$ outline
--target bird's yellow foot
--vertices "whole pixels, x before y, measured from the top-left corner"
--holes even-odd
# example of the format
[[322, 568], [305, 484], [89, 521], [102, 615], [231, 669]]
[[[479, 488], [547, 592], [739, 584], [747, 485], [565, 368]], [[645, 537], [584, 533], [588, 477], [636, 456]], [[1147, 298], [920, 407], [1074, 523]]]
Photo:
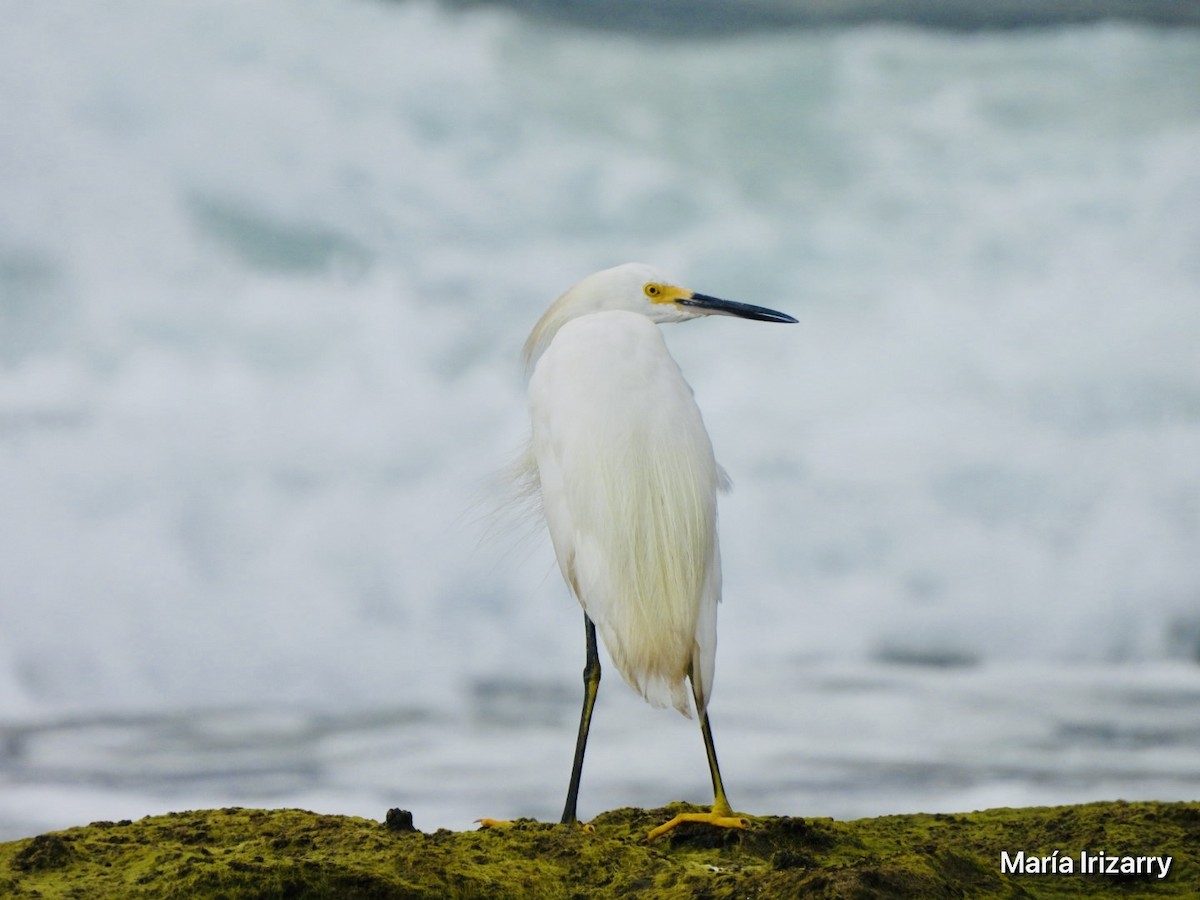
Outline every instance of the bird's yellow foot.
[[585, 833], [594, 834], [596, 829], [591, 823], [578, 822], [578, 820], [571, 820], [573, 821], [560, 823], [566, 825], [572, 825], [578, 828]]
[[696, 822], [708, 824], [715, 827], [738, 829], [745, 830], [749, 824], [747, 819], [715, 810], [707, 813], [682, 813], [677, 815], [669, 821], [653, 829], [647, 836], [647, 840], [653, 840], [674, 829], [679, 825], [686, 822]]
[[509, 820], [502, 820], [484, 817], [479, 819], [473, 820], [483, 828], [511, 827], [514, 823]]

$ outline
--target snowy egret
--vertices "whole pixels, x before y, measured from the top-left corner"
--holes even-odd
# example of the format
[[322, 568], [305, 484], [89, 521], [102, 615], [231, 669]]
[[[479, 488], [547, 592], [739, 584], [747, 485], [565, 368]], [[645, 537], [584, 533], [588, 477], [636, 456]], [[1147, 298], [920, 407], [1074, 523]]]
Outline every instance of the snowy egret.
[[[533, 435], [522, 465], [522, 478], [540, 500], [562, 575], [584, 610], [586, 650], [583, 707], [562, 823], [575, 822], [582, 766], [593, 708], [601, 676], [596, 639], [597, 631], [623, 679], [654, 706], [671, 705], [690, 719], [693, 700], [699, 719], [714, 791], [712, 812], [680, 816], [651, 832], [651, 839], [685, 821], [702, 821], [725, 827], [745, 827], [745, 821], [734, 816], [722, 785], [707, 712], [714, 671], [717, 605], [722, 590], [715, 496], [729, 481], [718, 464], [692, 392], [655, 325], [718, 314], [772, 322], [796, 322], [791, 316], [765, 308], [717, 299], [670, 284], [645, 264], [626, 264], [590, 275], [563, 294], [540, 318], [524, 347]], [[683, 685], [690, 680], [691, 702]]]

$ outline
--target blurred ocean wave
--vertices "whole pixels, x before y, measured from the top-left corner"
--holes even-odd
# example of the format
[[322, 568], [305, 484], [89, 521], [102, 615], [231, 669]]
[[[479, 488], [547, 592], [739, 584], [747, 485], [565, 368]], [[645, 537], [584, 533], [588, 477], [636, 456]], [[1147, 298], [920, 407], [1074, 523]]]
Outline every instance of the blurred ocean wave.
[[1091, 0], [1081, 3], [1070, 0], [1004, 0], [980, 4], [969, 0], [904, 0], [895, 3], [876, 0], [640, 0], [607, 0], [590, 3], [580, 0], [447, 0], [451, 6], [462, 8], [503, 6], [544, 19], [576, 25], [667, 36], [726, 35], [732, 32], [758, 32], [784, 28], [844, 27], [877, 24], [899, 24], [950, 30], [1014, 29], [1087, 24], [1117, 20], [1172, 27], [1200, 25], [1200, 8], [1171, 0]]
[[[438, 709], [419, 744], [380, 750], [379, 781], [357, 783], [353, 765], [312, 794], [292, 783], [287, 798], [339, 808], [388, 800], [386, 769], [443, 765], [464, 773], [461, 790], [421, 793], [437, 824], [526, 810], [551, 816], [563, 788], [544, 775], [569, 765], [573, 697], [581, 661], [579, 612], [559, 582], [547, 541], [488, 540], [486, 509], [504, 494], [489, 485], [526, 435], [518, 349], [543, 307], [584, 273], [631, 258], [652, 262], [694, 289], [786, 310], [802, 323], [785, 333], [712, 321], [667, 331], [737, 488], [721, 506], [726, 579], [713, 716], [732, 793], [754, 766], [781, 782], [812, 784], [811, 721], [845, 700], [816, 680], [828, 667], [892, 685], [862, 706], [862, 740], [897, 745], [958, 707], [907, 679], [977, 679], [995, 700], [1015, 666], [1044, 672], [1051, 707], [1098, 671], [1135, 683], [1163, 678], [1181, 705], [1193, 703], [1200, 655], [1200, 263], [1200, 32], [1125, 23], [969, 34], [878, 25], [649, 42], [608, 30], [558, 29], [508, 8], [456, 9], [434, 3], [230, 3], [5, 5], [0, 44], [0, 698], [5, 747], [1, 817], [9, 831], [72, 822], [74, 795], [105, 803], [233, 802], [245, 779], [218, 790], [188, 777], [226, 765], [183, 753], [177, 795], [155, 782], [139, 794], [91, 736], [103, 732], [170, 756], [176, 719], [219, 709], [244, 722], [294, 709], [300, 733], [323, 716]], [[1117, 741], [1113, 766], [1072, 794], [1068, 769], [982, 779], [944, 804], [1085, 796], [1182, 796], [1194, 781], [1156, 769], [1142, 743]], [[695, 784], [707, 777], [691, 725], [638, 705], [615, 681], [601, 695], [612, 730], [588, 766], [595, 807], [671, 800], [689, 788], [673, 780], [649, 797], [621, 790], [632, 736], [651, 732], [696, 751]], [[996, 733], [1025, 734], [1018, 704], [965, 728], [957, 753], [986, 772]], [[479, 808], [479, 788], [504, 777], [522, 785], [529, 807]], [[1143, 707], [1116, 683], [1102, 728], [1120, 735]], [[1100, 732], [1085, 725], [1060, 735], [1087, 770]], [[836, 728], [818, 731], [824, 760], [854, 756]], [[898, 782], [876, 794], [878, 812], [917, 801]], [[917, 705], [909, 718], [889, 715], [895, 689]], [[755, 711], [744, 741], [730, 734], [745, 709]], [[1195, 756], [1170, 738], [1171, 765]], [[77, 745], [78, 769], [52, 763]], [[1037, 757], [1044, 736], [1014, 746]], [[812, 805], [853, 813], [830, 796]]]

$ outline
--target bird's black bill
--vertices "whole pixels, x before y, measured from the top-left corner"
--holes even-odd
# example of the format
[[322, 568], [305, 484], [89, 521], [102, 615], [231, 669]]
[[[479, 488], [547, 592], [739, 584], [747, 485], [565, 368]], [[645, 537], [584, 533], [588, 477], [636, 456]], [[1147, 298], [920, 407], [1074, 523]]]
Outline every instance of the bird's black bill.
[[797, 323], [796, 319], [790, 315], [763, 307], [720, 299], [715, 297], [694, 293], [690, 298], [678, 300], [678, 305], [694, 307], [709, 314], [720, 314], [761, 321], [784, 323]]

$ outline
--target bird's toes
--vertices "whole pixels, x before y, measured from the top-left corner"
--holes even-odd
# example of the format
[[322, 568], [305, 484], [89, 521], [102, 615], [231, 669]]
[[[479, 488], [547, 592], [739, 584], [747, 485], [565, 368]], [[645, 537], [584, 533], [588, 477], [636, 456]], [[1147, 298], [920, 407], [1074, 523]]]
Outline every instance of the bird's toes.
[[482, 828], [499, 828], [512, 826], [513, 822], [509, 820], [503, 820], [485, 817], [474, 820]]

